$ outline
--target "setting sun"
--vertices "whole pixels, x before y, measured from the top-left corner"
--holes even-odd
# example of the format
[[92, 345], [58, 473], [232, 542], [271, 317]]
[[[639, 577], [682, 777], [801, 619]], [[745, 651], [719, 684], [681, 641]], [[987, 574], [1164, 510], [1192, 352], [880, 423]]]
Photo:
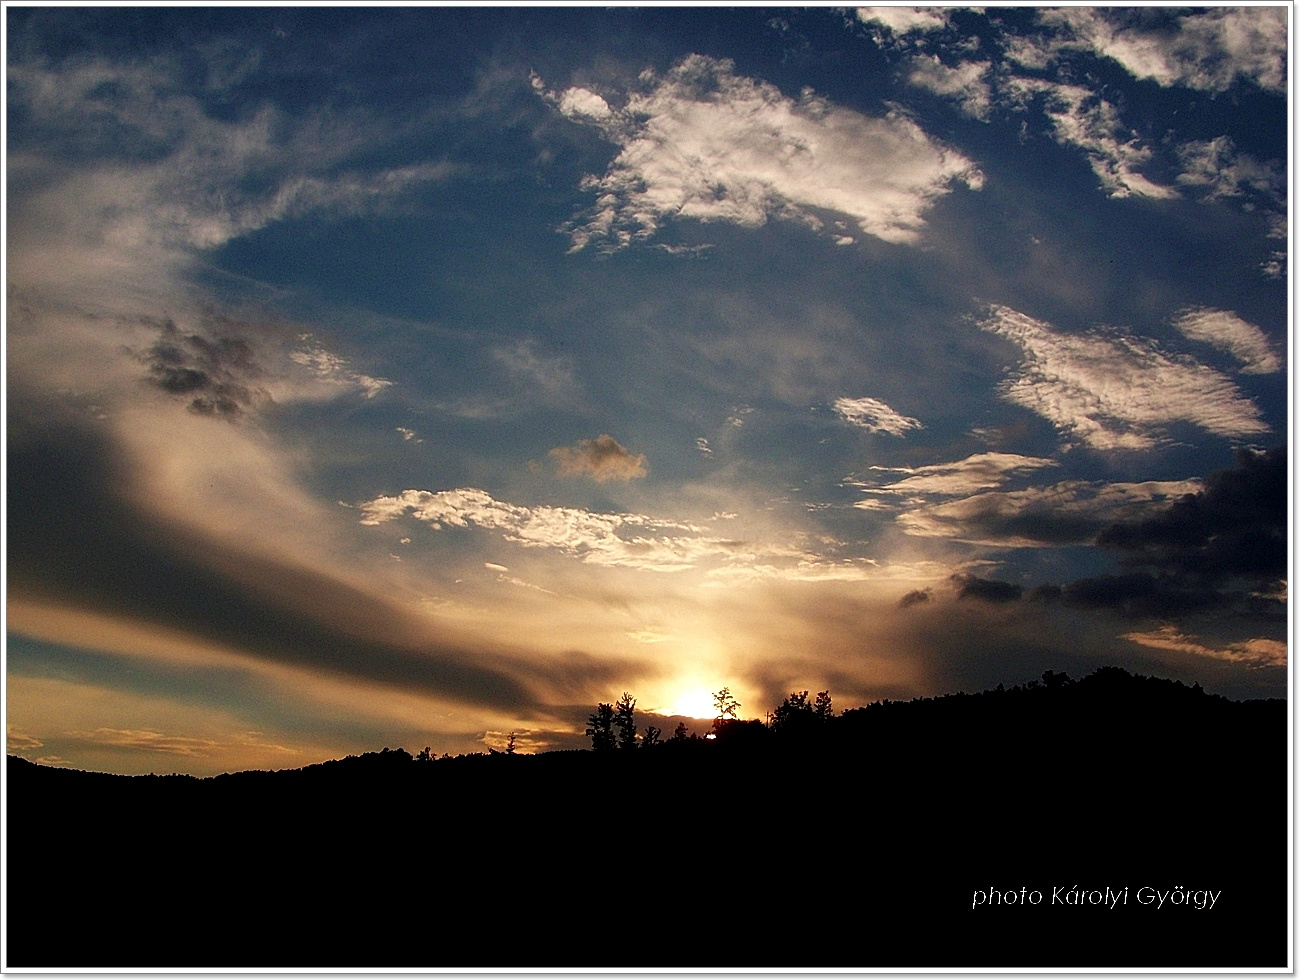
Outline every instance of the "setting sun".
[[699, 719], [709, 719], [715, 717], [717, 713], [713, 693], [705, 688], [693, 688], [677, 697], [666, 712], [671, 715], [679, 715]]

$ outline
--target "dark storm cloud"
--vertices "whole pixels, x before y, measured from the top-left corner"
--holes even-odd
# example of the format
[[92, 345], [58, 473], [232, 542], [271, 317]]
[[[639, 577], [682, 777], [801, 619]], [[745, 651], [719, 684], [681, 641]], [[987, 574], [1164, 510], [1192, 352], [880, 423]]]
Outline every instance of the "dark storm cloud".
[[[400, 608], [317, 571], [233, 547], [150, 515], [130, 501], [131, 474], [109, 440], [92, 431], [51, 421], [44, 429], [29, 428], [11, 440], [8, 457], [10, 489], [8, 504], [10, 597], [44, 601], [166, 626], [272, 661], [502, 708], [521, 709], [536, 700], [528, 684], [548, 677], [545, 667], [502, 658], [500, 670], [475, 664], [484, 652], [448, 647], [429, 640]], [[605, 667], [577, 654], [560, 670], [600, 681]]]
[[900, 599], [898, 604], [899, 608], [906, 608], [930, 601], [931, 597], [931, 589], [927, 589], [913, 590], [907, 593]]
[[1097, 544], [1123, 552], [1126, 566], [1149, 567], [1161, 573], [1208, 583], [1220, 583], [1236, 577], [1259, 582], [1275, 581], [1287, 575], [1287, 463], [1285, 446], [1261, 454], [1244, 449], [1237, 454], [1237, 468], [1211, 474], [1203, 491], [1183, 498], [1162, 514], [1141, 521], [1113, 524], [1100, 532]]
[[1060, 589], [1060, 597], [1065, 604], [1078, 608], [1112, 610], [1126, 616], [1141, 617], [1151, 616], [1165, 618], [1222, 608], [1232, 600], [1231, 596], [1213, 589], [1185, 586], [1145, 572], [1136, 572], [1128, 574], [1100, 576], [1077, 580]]
[[234, 418], [270, 397], [253, 383], [262, 373], [249, 342], [239, 337], [223, 336], [208, 337], [196, 332], [182, 332], [171, 319], [159, 326], [160, 338], [140, 357], [148, 369], [149, 381], [163, 391], [187, 400], [189, 409], [198, 414]]
[[959, 586], [958, 599], [970, 598], [992, 603], [1004, 604], [1017, 601], [1021, 598], [1023, 590], [1020, 585], [998, 580], [982, 579], [972, 575], [953, 575], [954, 582]]
[[1034, 598], [1049, 601], [1059, 597], [1066, 605], [1088, 610], [1111, 610], [1125, 616], [1166, 618], [1224, 609], [1269, 618], [1285, 609], [1284, 602], [1267, 594], [1287, 575], [1287, 467], [1285, 447], [1264, 452], [1239, 451], [1236, 468], [1210, 474], [1201, 492], [1184, 496], [1162, 512], [1145, 519], [1111, 524], [1100, 531], [1096, 544], [1120, 553], [1126, 572], [1079, 579], [1055, 591], [1035, 590]]

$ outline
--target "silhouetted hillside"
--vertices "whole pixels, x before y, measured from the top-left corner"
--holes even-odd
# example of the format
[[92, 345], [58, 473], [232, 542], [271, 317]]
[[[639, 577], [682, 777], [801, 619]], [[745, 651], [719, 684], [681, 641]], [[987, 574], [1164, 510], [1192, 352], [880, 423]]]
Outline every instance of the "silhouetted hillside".
[[666, 742], [647, 751], [485, 755], [423, 761], [389, 750], [288, 771], [236, 773], [213, 778], [112, 776], [48, 768], [9, 757], [9, 937], [11, 966], [865, 967], [874, 966], [1285, 966], [1287, 961], [1287, 710], [1284, 701], [1233, 702], [1178, 684], [1110, 669], [1074, 683], [1058, 675], [1012, 690], [869, 705], [813, 725], [725, 724], [716, 741]]

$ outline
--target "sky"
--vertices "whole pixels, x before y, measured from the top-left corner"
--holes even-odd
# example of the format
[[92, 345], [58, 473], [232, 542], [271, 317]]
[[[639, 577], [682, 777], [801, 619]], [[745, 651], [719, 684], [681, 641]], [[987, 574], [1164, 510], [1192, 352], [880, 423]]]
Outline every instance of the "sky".
[[56, 765], [130, 773], [290, 768], [388, 746], [448, 752], [580, 748], [594, 704], [632, 693], [642, 724], [707, 730], [712, 692], [728, 686], [745, 717], [763, 718], [788, 692], [830, 690], [836, 708], [1026, 682], [1051, 669], [1080, 677], [1105, 664], [1178, 680], [1238, 699], [1288, 694], [1288, 8], [383, 8], [7, 7], [7, 465], [6, 726], [9, 752]]

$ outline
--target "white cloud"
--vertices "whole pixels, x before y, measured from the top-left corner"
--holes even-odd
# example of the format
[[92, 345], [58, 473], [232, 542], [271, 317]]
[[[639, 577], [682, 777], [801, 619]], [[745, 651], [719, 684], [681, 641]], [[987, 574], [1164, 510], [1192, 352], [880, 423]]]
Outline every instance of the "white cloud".
[[899, 468], [882, 471], [908, 473], [903, 480], [875, 487], [863, 487], [871, 493], [957, 495], [1002, 485], [1014, 476], [1025, 474], [1044, 467], [1053, 467], [1058, 465], [1054, 460], [1013, 454], [990, 452], [970, 456], [962, 460], [913, 468]]
[[613, 118], [613, 113], [609, 106], [601, 96], [581, 88], [570, 88], [561, 94], [557, 107], [566, 117], [577, 120], [604, 121]]
[[1194, 423], [1212, 434], [1233, 438], [1262, 434], [1269, 431], [1256, 404], [1243, 396], [1228, 378], [1191, 358], [1164, 353], [1153, 342], [1128, 335], [1091, 332], [1080, 335], [1058, 334], [1044, 323], [1009, 308], [994, 305], [982, 327], [1017, 344], [1024, 354], [1020, 368], [1001, 385], [1002, 397], [1035, 412], [1090, 447], [1103, 450], [1146, 449], [1157, 444], [1165, 427], [1179, 421]]
[[1183, 170], [1176, 179], [1180, 184], [1203, 190], [1208, 198], [1241, 197], [1251, 191], [1276, 207], [1284, 200], [1285, 179], [1280, 167], [1270, 162], [1262, 162], [1247, 154], [1238, 152], [1232, 139], [1226, 135], [1210, 140], [1188, 142], [1177, 148]]
[[347, 359], [328, 351], [308, 336], [303, 338], [304, 346], [288, 354], [291, 360], [309, 369], [317, 379], [330, 386], [356, 389], [362, 391], [367, 398], [371, 398], [395, 383], [386, 379], [372, 377], [352, 370]]
[[914, 508], [899, 515], [896, 522], [911, 536], [950, 538], [968, 543], [1005, 547], [1038, 547], [1091, 542], [1104, 525], [1118, 521], [1144, 518], [1202, 487], [1199, 480], [1133, 483], [1106, 483], [1075, 480], [1044, 487], [1005, 492], [989, 492]]
[[1138, 79], [1152, 79], [1162, 86], [1180, 86], [1209, 91], [1226, 91], [1239, 76], [1253, 82], [1266, 90], [1280, 93], [1285, 90], [1287, 51], [1287, 8], [1283, 6], [1211, 7], [1176, 18], [1169, 29], [1149, 30], [1118, 24], [1111, 13], [1088, 7], [1055, 8], [1042, 11], [1040, 18], [1043, 24], [1063, 30], [1067, 35], [1057, 42], [1063, 46], [1090, 49], [1100, 56], [1113, 58]]
[[1244, 320], [1232, 312], [1210, 308], [1191, 308], [1184, 311], [1173, 321], [1173, 325], [1189, 339], [1206, 343], [1232, 354], [1243, 365], [1242, 374], [1266, 374], [1279, 372], [1281, 365], [1268, 339], [1259, 327]]
[[922, 425], [917, 419], [902, 415], [882, 401], [868, 397], [854, 398], [840, 397], [834, 403], [834, 410], [849, 424], [863, 428], [870, 432], [879, 432], [902, 437], [908, 429], [922, 429]]
[[1040, 95], [1043, 99], [1043, 110], [1052, 123], [1054, 138], [1063, 145], [1075, 146], [1085, 151], [1093, 171], [1111, 197], [1122, 198], [1133, 194], [1154, 199], [1165, 199], [1179, 196], [1175, 189], [1153, 183], [1137, 169], [1149, 162], [1153, 151], [1141, 143], [1121, 122], [1118, 110], [1109, 102], [1082, 86], [1052, 82], [1041, 79], [1016, 77], [1007, 80], [1003, 87], [1013, 100], [1023, 104]]
[[[134, 263], [147, 262], [156, 275], [157, 265], [194, 251], [210, 249], [284, 218], [315, 212], [354, 214], [391, 202], [415, 186], [445, 178], [453, 170], [446, 162], [413, 164], [384, 170], [349, 169], [346, 161], [379, 132], [356, 118], [340, 120], [323, 113], [292, 119], [268, 106], [249, 118], [224, 119], [209, 113], [200, 101], [189, 93], [176, 65], [149, 62], [115, 63], [100, 58], [50, 65], [28, 62], [8, 66], [9, 100], [28, 114], [29, 144], [12, 149], [10, 170], [40, 176], [40, 181], [10, 202], [10, 234], [23, 240], [17, 271], [37, 282], [58, 274], [48, 268], [57, 255], [72, 251], [87, 270], [115, 279]], [[86, 160], [86, 141], [94, 141], [93, 161], [68, 166], [68, 160]]]
[[970, 160], [932, 140], [916, 123], [898, 111], [877, 119], [833, 104], [808, 90], [797, 100], [786, 97], [773, 85], [734, 74], [730, 62], [692, 54], [663, 76], [643, 75], [644, 90], [631, 94], [624, 109], [607, 116], [591, 114], [591, 93], [543, 94], [576, 121], [598, 125], [621, 150], [604, 175], [584, 178], [583, 187], [598, 196], [595, 206], [569, 225], [575, 250], [594, 243], [609, 251], [652, 237], [665, 219], [688, 218], [758, 227], [774, 217], [797, 219], [821, 228], [817, 210], [837, 211], [853, 218], [862, 231], [887, 241], [906, 243], [917, 241], [925, 224], [923, 213], [958, 180], [978, 189], [983, 179]]
[[874, 23], [886, 27], [895, 34], [900, 35], [915, 32], [923, 33], [945, 29], [949, 22], [949, 14], [945, 9], [933, 7], [883, 6], [869, 6], [856, 8], [856, 15], [859, 21], [870, 24]]
[[499, 531], [505, 539], [525, 547], [555, 549], [568, 556], [592, 564], [665, 572], [686, 571], [707, 560], [751, 562], [760, 557], [804, 557], [800, 551], [775, 545], [763, 545], [709, 536], [703, 526], [626, 513], [597, 513], [581, 509], [545, 506], [525, 507], [496, 500], [484, 491], [472, 488], [435, 492], [408, 489], [395, 497], [382, 496], [359, 505], [364, 525], [376, 525], [409, 514], [439, 530], [446, 526], [466, 528], [472, 526]]
[[419, 437], [416, 431], [409, 428], [399, 426], [394, 429], [402, 436], [404, 441], [412, 441], [416, 443], [420, 443], [424, 440]]
[[1256, 667], [1270, 666], [1285, 667], [1287, 663], [1287, 644], [1281, 641], [1263, 638], [1254, 638], [1228, 644], [1224, 647], [1210, 647], [1198, 642], [1197, 637], [1181, 634], [1175, 626], [1167, 625], [1154, 631], [1122, 634], [1121, 638], [1149, 648], [1247, 664]]
[[965, 114], [980, 120], [987, 120], [992, 106], [991, 90], [987, 80], [990, 67], [989, 62], [964, 62], [955, 67], [950, 67], [942, 63], [937, 56], [921, 54], [912, 59], [908, 82], [912, 85], [954, 100]]

